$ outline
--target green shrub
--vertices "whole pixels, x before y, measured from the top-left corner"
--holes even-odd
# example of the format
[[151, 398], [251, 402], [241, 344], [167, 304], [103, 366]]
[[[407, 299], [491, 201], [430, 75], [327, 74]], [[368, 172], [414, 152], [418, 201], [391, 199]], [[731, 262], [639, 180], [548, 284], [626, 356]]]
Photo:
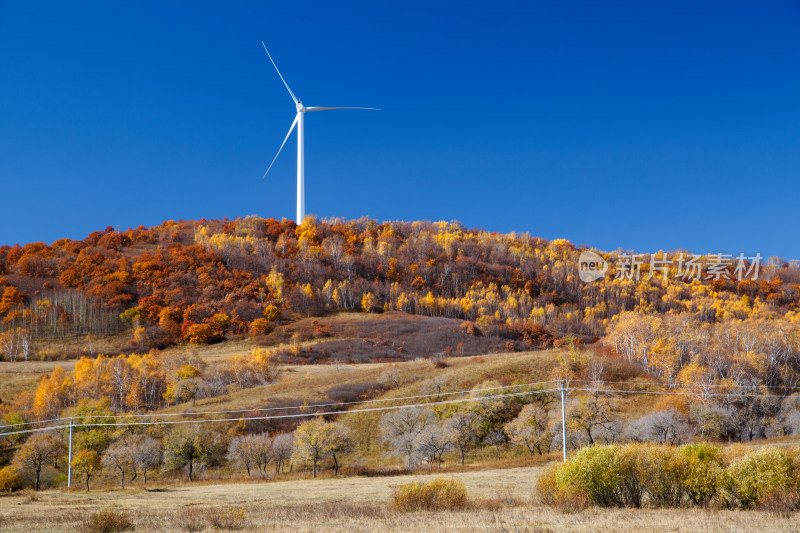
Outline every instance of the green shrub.
[[721, 448], [705, 443], [694, 443], [692, 444], [686, 444], [679, 447], [681, 454], [685, 456], [695, 458], [704, 462], [719, 461], [721, 465]]
[[106, 510], [91, 514], [81, 525], [80, 530], [83, 533], [112, 533], [130, 531], [134, 530], [134, 526], [126, 514], [122, 512], [111, 510]]
[[786, 451], [775, 447], [765, 446], [753, 451], [736, 460], [729, 465], [720, 481], [720, 490], [721, 502], [724, 506], [751, 508], [758, 506], [763, 495], [772, 491], [788, 490], [793, 487], [794, 477], [792, 459]]
[[733, 508], [761, 508], [776, 513], [790, 513], [800, 507], [800, 449], [785, 450], [767, 446], [755, 449], [735, 445], [726, 450], [705, 444], [692, 444], [674, 448], [666, 445], [629, 444], [585, 447], [564, 463], [555, 464], [543, 471], [537, 482], [537, 494], [542, 503], [567, 510], [581, 508], [580, 500], [584, 498], [588, 504], [611, 507], [638, 507], [646, 503], [654, 506], [675, 507], [688, 503], [704, 507], [716, 498], [722, 506]]
[[415, 482], [401, 485], [393, 491], [392, 500], [392, 509], [399, 511], [437, 510], [461, 509], [467, 505], [467, 494], [463, 483], [452, 479], [437, 478], [427, 483]]
[[680, 505], [687, 491], [684, 481], [688, 470], [687, 458], [672, 447], [664, 445], [640, 445], [637, 451], [639, 455], [639, 463], [638, 474], [641, 478], [645, 489], [649, 497], [650, 504], [659, 507], [675, 507]]
[[618, 447], [611, 445], [595, 445], [582, 449], [559, 468], [556, 474], [556, 485], [559, 492], [572, 487], [583, 492], [591, 503], [602, 506], [625, 506], [626, 502], [620, 489], [622, 472], [628, 465], [623, 465]]
[[785, 451], [790, 459], [792, 463], [793, 480], [792, 481], [793, 486], [800, 490], [800, 447], [792, 447]]
[[555, 463], [544, 469], [537, 480], [536, 487], [536, 494], [541, 503], [557, 508], [563, 512], [568, 513], [573, 513], [585, 509], [588, 505], [589, 501], [585, 492], [581, 488], [566, 486], [558, 486], [557, 473], [564, 463]]
[[682, 480], [684, 491], [691, 504], [702, 506], [708, 505], [717, 493], [717, 488], [724, 470], [720, 448], [704, 443], [682, 445], [678, 450], [685, 462]]

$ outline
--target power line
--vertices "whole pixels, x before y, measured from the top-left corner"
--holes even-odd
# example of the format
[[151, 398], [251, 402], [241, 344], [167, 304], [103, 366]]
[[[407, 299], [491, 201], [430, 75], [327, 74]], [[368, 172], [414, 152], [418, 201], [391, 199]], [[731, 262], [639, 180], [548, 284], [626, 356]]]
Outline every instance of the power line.
[[[359, 409], [353, 409], [345, 411], [317, 411], [305, 413], [210, 419], [178, 420], [161, 420], [141, 422], [85, 422], [73, 425], [75, 427], [84, 427], [156, 425], [195, 423], [228, 422], [244, 420], [259, 420], [282, 419], [364, 412], [370, 412], [467, 402], [561, 391], [561, 389], [536, 389], [528, 391], [421, 403]], [[386, 402], [437, 397], [452, 395], [541, 385], [554, 384], [555, 380], [502, 386], [419, 395], [348, 402], [341, 402], [281, 407], [178, 413], [91, 415], [95, 419], [116, 419], [133, 417], [192, 416], [274, 411], [293, 409], [302, 410], [323, 407], [332, 407], [346, 405], [360, 405], [378, 402]], [[596, 392], [607, 394], [645, 394], [658, 395], [699, 396], [721, 398], [743, 398], [747, 393], [724, 393], [673, 391], [657, 391], [591, 388], [570, 388], [571, 391]], [[70, 426], [66, 424], [40, 428], [36, 428], [0, 433], [0, 437], [61, 429]], [[69, 420], [68, 416], [51, 419], [4, 425], [3, 428], [63, 420]], [[578, 380], [568, 380], [572, 382], [586, 383], [635, 385], [630, 382], [613, 382]], [[758, 394], [759, 397], [783, 399], [783, 395]], [[653, 382], [646, 385], [661, 385]]]
[[[100, 415], [88, 415], [87, 418], [96, 419], [145, 418], [172, 417], [191, 417], [211, 415], [311, 409], [315, 408], [343, 406], [382, 402], [389, 402], [428, 398], [497, 390], [504, 390], [523, 387], [555, 384], [556, 380], [550, 380], [512, 385], [483, 388], [389, 398], [384, 398], [343, 402], [336, 402], [312, 404], [307, 405], [211, 411], [195, 411], [176, 413], [131, 413]], [[569, 390], [589, 392], [653, 394], [668, 395], [684, 395], [688, 396], [697, 395], [719, 397], [743, 397], [743, 393], [729, 393], [725, 394], [715, 393], [676, 391], [635, 391], [620, 389], [597, 389], [573, 388]], [[65, 420], [71, 417], [59, 417], [49, 419], [3, 425], [2, 429]], [[570, 383], [594, 383], [606, 385], [618, 384], [631, 386], [638, 384], [628, 381], [611, 381], [581, 380], [569, 379]], [[745, 388], [792, 389], [797, 387], [790, 387], [747, 385], [738, 385]], [[655, 382], [640, 382], [641, 385], [663, 386], [663, 384]], [[783, 398], [783, 395], [771, 395], [759, 394], [763, 397]], [[709, 388], [725, 387], [725, 385], [710, 384]], [[90, 423], [81, 423], [76, 426], [86, 426]], [[539, 389], [535, 392], [544, 392]]]
[[[134, 422], [93, 422], [73, 425], [73, 427], [106, 427], [164, 425], [202, 423], [210, 423], [233, 422], [252, 420], [264, 420], [298, 418], [303, 418], [330, 415], [339, 415], [352, 413], [385, 411], [428, 406], [480, 401], [491, 399], [522, 396], [547, 392], [554, 392], [558, 389], [539, 389], [530, 391], [475, 397], [463, 398], [422, 403], [357, 409], [346, 411], [338, 411], [316, 412], [231, 418], [190, 420], [177, 420]], [[3, 433], [0, 433], [0, 437], [29, 433], [55, 430], [69, 428], [68, 424]]]
[[69, 420], [69, 417], [57, 417], [59, 418], [54, 418], [42, 420], [38, 420], [27, 422], [22, 422], [18, 423], [8, 424], [3, 423], [0, 428], [4, 428], [18, 426], [23, 426], [33, 424], [38, 424], [56, 421], [65, 420]]
[[[293, 410], [301, 410], [322, 407], [330, 407], [362, 404], [376, 402], [387, 402], [426, 398], [498, 390], [503, 390], [531, 386], [536, 386], [552, 384], [553, 380], [547, 381], [525, 383], [521, 384], [492, 387], [408, 396], [362, 400], [347, 402], [337, 402], [292, 406], [212, 411], [200, 411], [176, 413], [129, 413], [102, 415], [88, 414], [85, 418], [95, 419], [142, 418], [177, 416], [189, 417], [194, 416], [242, 413]], [[27, 423], [3, 424], [2, 428], [62, 420], [68, 420], [72, 417], [61, 417], [40, 421], [34, 421]], [[77, 423], [76, 426], [85, 426], [87, 423]], [[81, 418], [76, 416], [71, 418]]]
[[[645, 394], [668, 395], [691, 396], [718, 397], [739, 398], [751, 396], [745, 393], [709, 393], [697, 392], [675, 391], [642, 391], [632, 390], [610, 389], [584, 388], [572, 388], [571, 390], [589, 392], [616, 393]], [[758, 394], [757, 397], [768, 398], [786, 398], [782, 395], [778, 395]]]
[[346, 402], [338, 402], [293, 406], [229, 410], [174, 413], [133, 414], [97, 415], [92, 417], [97, 418], [123, 418], [127, 416], [138, 417], [163, 416], [192, 416], [218, 414], [226, 414], [271, 411], [278, 411], [294, 409], [307, 409], [319, 407], [329, 407], [359, 404], [377, 402], [387, 402], [426, 398], [488, 391], [495, 390], [503, 390], [531, 386], [535, 386], [552, 384], [554, 381], [545, 381], [511, 385], [465, 390], [389, 398], [370, 399]]
[[[570, 379], [569, 382], [588, 383], [614, 384], [637, 385], [642, 385], [665, 386], [665, 384], [657, 382], [643, 382], [621, 381], [584, 380]], [[735, 386], [745, 388], [755, 388], [791, 390], [796, 390], [800, 387], [796, 385], [792, 386], [787, 385], [785, 386], [771, 385], [741, 384], [737, 383]], [[721, 384], [710, 384], [703, 387], [716, 388], [730, 387], [729, 385]]]

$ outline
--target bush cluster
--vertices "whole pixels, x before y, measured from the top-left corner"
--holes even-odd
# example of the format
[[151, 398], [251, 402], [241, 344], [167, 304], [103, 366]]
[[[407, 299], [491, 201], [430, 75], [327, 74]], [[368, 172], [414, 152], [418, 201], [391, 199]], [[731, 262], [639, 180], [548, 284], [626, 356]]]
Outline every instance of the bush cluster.
[[678, 447], [647, 444], [627, 444], [623, 445], [599, 445], [583, 448], [565, 463], [558, 463], [545, 470], [537, 481], [537, 493], [544, 503], [567, 511], [581, 508], [582, 503], [608, 507], [675, 507], [687, 505], [706, 506], [713, 503], [722, 507], [748, 509], [759, 508], [776, 512], [792, 511], [800, 506], [800, 448], [784, 449], [766, 446], [747, 451], [735, 448], [723, 449], [706, 444], [691, 444]]
[[82, 522], [79, 528], [80, 533], [114, 533], [132, 531], [135, 529], [133, 524], [127, 515], [123, 512], [109, 509], [109, 510], [100, 511], [92, 514]]
[[460, 509], [465, 507], [467, 503], [467, 494], [463, 483], [452, 479], [437, 478], [427, 483], [414, 482], [401, 485], [394, 490], [392, 497], [392, 509], [399, 511], [442, 510]]
[[23, 485], [23, 481], [16, 467], [9, 465], [0, 469], [0, 492], [5, 493], [20, 489]]

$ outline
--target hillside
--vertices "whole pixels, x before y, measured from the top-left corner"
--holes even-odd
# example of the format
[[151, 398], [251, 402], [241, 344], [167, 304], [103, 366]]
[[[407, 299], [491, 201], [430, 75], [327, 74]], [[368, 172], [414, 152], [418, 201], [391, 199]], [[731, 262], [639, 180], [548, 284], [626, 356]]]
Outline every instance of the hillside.
[[[662, 314], [686, 313], [704, 322], [797, 312], [800, 277], [798, 265], [778, 260], [759, 265], [759, 276], [743, 278], [737, 268], [752, 269], [752, 263], [732, 261], [715, 274], [691, 280], [681, 268], [679, 252], [658, 255], [658, 261], [672, 260], [668, 272], [650, 271], [650, 256], [641, 256], [641, 276], [619, 275], [627, 255], [621, 252], [601, 253], [610, 266], [603, 282], [583, 283], [576, 274], [581, 249], [564, 240], [549, 241], [520, 234], [503, 235], [467, 229], [457, 223], [349, 221], [308, 219], [299, 227], [290, 222], [250, 217], [234, 221], [166, 222], [158, 227], [95, 232], [83, 239], [0, 247], [0, 314], [4, 330], [24, 329], [33, 340], [116, 333], [136, 326], [144, 328], [136, 338], [137, 347], [163, 347], [180, 341], [213, 342], [225, 336], [268, 333], [278, 317], [289, 320], [341, 311], [381, 312], [389, 310], [474, 321], [480, 326], [496, 328], [509, 337], [532, 345], [548, 343], [551, 337], [577, 336], [589, 342], [605, 334], [609, 320], [625, 310]], [[708, 255], [699, 260], [704, 268], [713, 268], [714, 258]], [[278, 309], [266, 318], [265, 309], [271, 305]], [[18, 357], [18, 348], [5, 357]]]
[[[719, 257], [693, 258], [704, 276], [686, 277], [683, 251], [637, 258], [641, 270], [627, 275], [624, 266], [633, 256], [623, 251], [596, 254], [609, 266], [595, 281], [582, 281], [578, 265], [584, 249], [565, 241], [466, 229], [458, 223], [347, 221], [306, 219], [303, 224], [250, 217], [233, 221], [168, 222], [152, 228], [96, 232], [82, 240], [0, 247], [0, 351], [0, 407], [5, 435], [0, 442], [0, 466], [17, 464], [27, 448], [44, 439], [57, 451], [63, 444], [65, 419], [78, 425], [76, 450], [113, 463], [120, 453], [128, 457], [116, 473], [132, 476], [140, 448], [158, 449], [159, 482], [177, 483], [185, 473], [190, 479], [227, 480], [244, 474], [282, 480], [298, 475], [395, 475], [427, 466], [450, 470], [526, 465], [565, 446], [571, 451], [597, 443], [632, 442], [684, 443], [694, 441], [791, 443], [800, 432], [800, 284], [800, 270], [794, 262], [745, 260], [720, 267]], [[306, 432], [322, 432], [324, 448], [310, 455], [301, 445]], [[46, 468], [44, 486], [60, 487], [63, 461]], [[188, 463], [176, 456], [176, 441], [196, 447]], [[106, 465], [97, 483], [110, 483], [115, 471]], [[565, 428], [561, 423], [561, 385], [566, 389]], [[39, 485], [29, 469], [21, 484]], [[256, 469], [249, 454], [261, 449]]]

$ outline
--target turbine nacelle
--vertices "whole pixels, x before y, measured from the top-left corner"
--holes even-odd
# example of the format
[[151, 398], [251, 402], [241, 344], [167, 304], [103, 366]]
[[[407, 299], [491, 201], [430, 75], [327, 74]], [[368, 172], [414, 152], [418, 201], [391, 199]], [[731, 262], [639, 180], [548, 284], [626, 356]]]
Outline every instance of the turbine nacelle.
[[296, 103], [296, 109], [298, 113], [301, 113], [306, 111], [306, 109], [304, 105], [303, 106], [302, 101], [298, 100]]

